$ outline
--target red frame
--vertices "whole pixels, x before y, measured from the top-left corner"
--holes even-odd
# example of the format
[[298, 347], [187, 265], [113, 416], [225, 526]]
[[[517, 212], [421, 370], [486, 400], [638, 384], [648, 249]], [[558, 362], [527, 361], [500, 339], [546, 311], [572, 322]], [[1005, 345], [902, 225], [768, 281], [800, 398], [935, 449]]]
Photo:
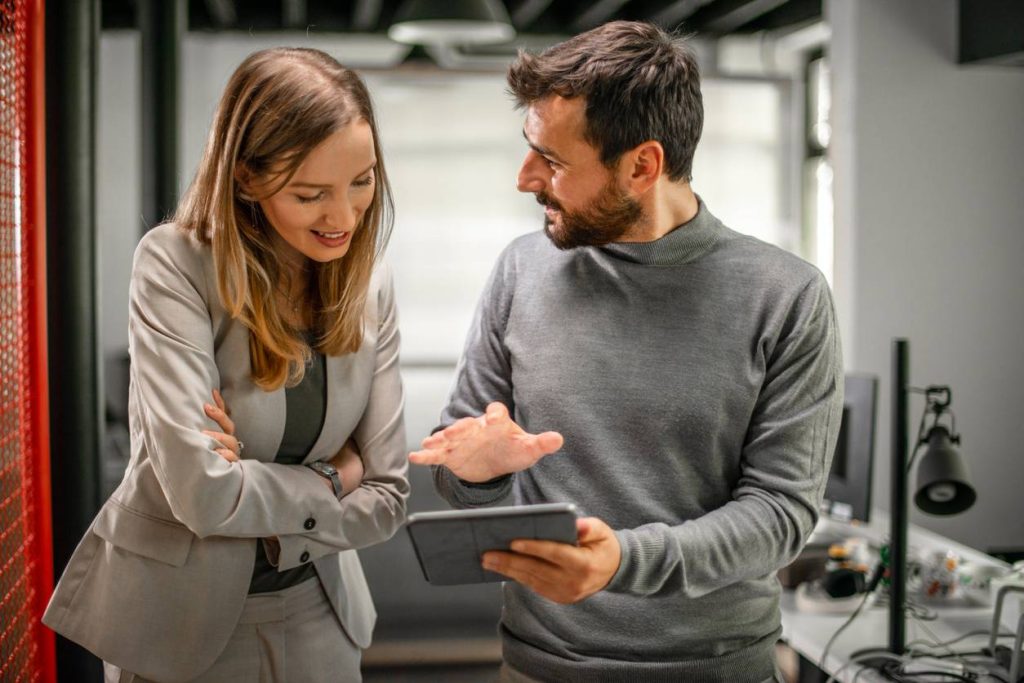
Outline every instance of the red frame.
[[30, 268], [27, 292], [30, 380], [35, 399], [30, 425], [35, 462], [34, 491], [34, 531], [35, 545], [32, 551], [36, 559], [35, 594], [36, 601], [33, 606], [38, 646], [39, 680], [49, 683], [56, 683], [55, 634], [39, 621], [48, 603], [54, 583], [53, 579], [48, 380], [46, 260], [45, 128], [45, 29], [43, 0], [25, 0], [27, 13], [27, 78], [26, 173], [25, 202], [27, 262]]

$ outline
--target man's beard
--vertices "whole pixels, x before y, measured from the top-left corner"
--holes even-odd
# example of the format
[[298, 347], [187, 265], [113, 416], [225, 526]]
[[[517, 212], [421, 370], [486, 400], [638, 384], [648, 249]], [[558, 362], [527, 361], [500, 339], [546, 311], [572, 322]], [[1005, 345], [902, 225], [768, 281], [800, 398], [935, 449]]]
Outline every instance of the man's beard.
[[541, 204], [559, 211], [560, 217], [560, 225], [556, 225], [549, 216], [545, 215], [544, 232], [557, 248], [564, 250], [585, 246], [598, 246], [617, 241], [645, 217], [639, 201], [630, 198], [619, 188], [614, 179], [610, 179], [598, 196], [597, 200], [589, 207], [578, 211], [567, 211], [558, 203], [542, 192], [537, 193], [536, 199]]

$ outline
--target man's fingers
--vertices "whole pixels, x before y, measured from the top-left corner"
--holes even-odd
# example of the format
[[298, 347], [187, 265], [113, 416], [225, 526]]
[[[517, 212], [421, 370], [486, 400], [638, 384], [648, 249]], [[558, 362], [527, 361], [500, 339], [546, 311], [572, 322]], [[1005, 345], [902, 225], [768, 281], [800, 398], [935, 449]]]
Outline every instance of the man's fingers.
[[446, 455], [444, 451], [433, 449], [423, 449], [425, 450], [416, 451], [409, 454], [409, 459], [413, 464], [422, 465], [438, 465], [445, 464], [446, 460]]
[[467, 417], [458, 420], [440, 432], [438, 433], [448, 440], [461, 438], [481, 427], [481, 422], [479, 418]]
[[485, 569], [501, 574], [529, 588], [539, 595], [556, 602], [563, 603], [570, 601], [569, 596], [565, 595], [557, 568], [543, 561], [529, 557], [505, 552], [493, 551], [485, 553], [482, 563]]
[[561, 567], [573, 567], [581, 564], [580, 549], [575, 546], [560, 542], [528, 539], [516, 539], [510, 545], [510, 549], [517, 554], [530, 556]]
[[582, 545], [600, 540], [606, 536], [609, 529], [600, 519], [591, 517], [577, 519], [577, 523], [578, 543]]
[[534, 437], [531, 445], [534, 450], [536, 455], [547, 455], [558, 451], [562, 446], [564, 442], [562, 435], [557, 432], [544, 432]]
[[501, 422], [509, 419], [509, 415], [507, 407], [503, 404], [499, 402], [492, 402], [487, 407], [485, 414], [486, 423], [489, 425]]
[[424, 449], [436, 448], [441, 446], [445, 443], [445, 438], [441, 432], [436, 433], [428, 436], [421, 441], [421, 448]]
[[482, 563], [485, 569], [503, 574], [532, 587], [535, 584], [554, 583], [557, 568], [544, 560], [537, 558], [512, 552], [496, 551], [489, 551], [483, 555]]

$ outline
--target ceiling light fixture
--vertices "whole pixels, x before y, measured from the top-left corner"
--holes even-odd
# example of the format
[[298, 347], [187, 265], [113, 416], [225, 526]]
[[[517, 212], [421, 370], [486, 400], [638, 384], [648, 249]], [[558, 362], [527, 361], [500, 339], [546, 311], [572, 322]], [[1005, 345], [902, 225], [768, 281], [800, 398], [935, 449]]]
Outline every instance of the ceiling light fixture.
[[387, 35], [396, 42], [423, 45], [463, 45], [507, 42], [517, 35], [511, 23], [507, 10], [498, 0], [407, 0], [399, 8]]

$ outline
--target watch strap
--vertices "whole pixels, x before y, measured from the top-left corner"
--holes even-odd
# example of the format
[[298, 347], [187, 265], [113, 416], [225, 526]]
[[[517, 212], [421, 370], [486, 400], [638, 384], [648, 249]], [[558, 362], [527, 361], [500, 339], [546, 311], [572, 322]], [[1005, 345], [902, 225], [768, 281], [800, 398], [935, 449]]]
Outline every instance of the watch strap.
[[307, 465], [321, 476], [329, 480], [336, 498], [340, 500], [343, 495], [343, 485], [340, 471], [332, 465], [321, 461], [315, 461]]

